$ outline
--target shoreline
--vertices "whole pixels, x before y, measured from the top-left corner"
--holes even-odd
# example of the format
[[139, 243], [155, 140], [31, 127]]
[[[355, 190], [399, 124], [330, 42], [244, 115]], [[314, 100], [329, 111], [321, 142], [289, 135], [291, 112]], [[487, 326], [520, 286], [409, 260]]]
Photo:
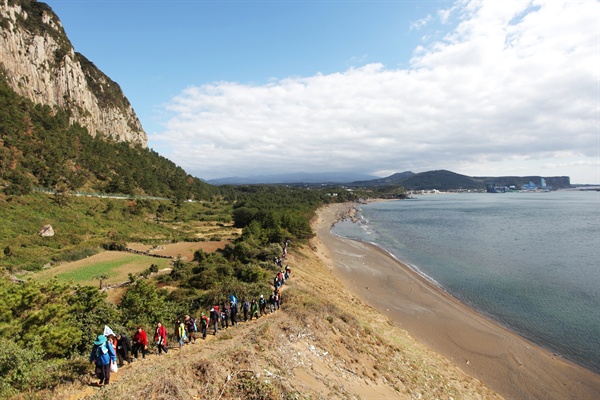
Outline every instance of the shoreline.
[[330, 205], [319, 210], [314, 226], [316, 232], [317, 254], [341, 280], [346, 288], [387, 317], [397, 326], [403, 329], [470, 375], [478, 379], [508, 399], [587, 399], [600, 397], [600, 375], [555, 355], [473, 310], [422, 276], [382, 248], [374, 244], [340, 237], [331, 233], [331, 227], [343, 216], [352, 214], [352, 205], [346, 203]]

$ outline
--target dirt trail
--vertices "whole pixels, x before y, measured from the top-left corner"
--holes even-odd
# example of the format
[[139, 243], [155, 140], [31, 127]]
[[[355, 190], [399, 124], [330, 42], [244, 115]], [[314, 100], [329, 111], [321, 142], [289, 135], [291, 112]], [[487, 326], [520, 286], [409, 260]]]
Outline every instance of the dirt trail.
[[351, 399], [366, 398], [404, 399], [423, 398], [499, 399], [495, 393], [416, 341], [404, 331], [392, 326], [387, 318], [347, 291], [330, 268], [317, 256], [316, 251], [326, 251], [315, 241], [308, 246], [291, 248], [287, 262], [292, 270], [291, 278], [284, 284], [282, 309], [275, 313], [222, 330], [215, 336], [209, 334], [207, 340], [184, 346], [181, 352], [175, 347], [171, 347], [168, 355], [160, 356], [153, 354], [123, 367], [113, 377], [110, 385], [101, 388], [90, 386], [97, 381], [90, 373], [79, 383], [58, 388], [49, 398], [70, 399], [157, 399], [258, 398], [281, 398], [296, 393], [302, 398], [326, 399], [337, 398]]
[[78, 400], [97, 395], [121, 383], [134, 379], [137, 374], [144, 373], [149, 369], [163, 367], [167, 369], [169, 365], [187, 360], [199, 355], [203, 355], [208, 357], [218, 349], [224, 347], [218, 342], [221, 340], [226, 342], [239, 336], [244, 337], [248, 335], [251, 329], [260, 324], [265, 324], [268, 320], [272, 320], [282, 313], [282, 309], [272, 313], [268, 313], [256, 319], [243, 321], [243, 312], [238, 314], [238, 323], [227, 328], [219, 328], [218, 334], [214, 335], [213, 330], [209, 327], [206, 338], [202, 339], [201, 332], [196, 332], [196, 343], [187, 342], [180, 351], [178, 344], [171, 341], [167, 347], [169, 352], [159, 356], [156, 348], [151, 341], [153, 333], [148, 333], [149, 339], [148, 353], [144, 359], [140, 356], [130, 364], [126, 363], [120, 367], [117, 373], [112, 373], [110, 384], [102, 387], [98, 386], [94, 371], [94, 366], [90, 364], [88, 378], [83, 380], [88, 382], [72, 393], [65, 395], [64, 399], [71, 400]]

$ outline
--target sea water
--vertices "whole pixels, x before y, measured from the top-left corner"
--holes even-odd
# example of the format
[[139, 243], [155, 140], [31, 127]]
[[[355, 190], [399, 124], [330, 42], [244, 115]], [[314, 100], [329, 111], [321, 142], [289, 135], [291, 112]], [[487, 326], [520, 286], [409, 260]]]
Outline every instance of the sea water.
[[340, 222], [333, 227], [333, 234], [375, 243], [464, 303], [499, 323], [547, 349], [596, 372], [600, 372], [600, 192], [558, 191], [539, 193], [457, 194], [422, 195], [414, 199], [360, 205], [360, 223]]

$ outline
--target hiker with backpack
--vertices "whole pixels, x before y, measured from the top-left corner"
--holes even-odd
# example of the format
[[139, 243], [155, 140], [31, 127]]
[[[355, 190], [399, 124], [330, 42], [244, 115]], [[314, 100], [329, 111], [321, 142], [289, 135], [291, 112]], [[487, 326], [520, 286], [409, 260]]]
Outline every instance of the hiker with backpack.
[[157, 345], [158, 349], [158, 355], [160, 356], [162, 351], [166, 354], [168, 354], [168, 350], [166, 346], [167, 344], [167, 333], [166, 328], [160, 323], [162, 322], [158, 322], [157, 327], [155, 331], [154, 340]]
[[95, 363], [95, 373], [99, 381], [98, 386], [108, 385], [110, 383], [111, 363], [116, 363], [117, 361], [116, 355], [113, 346], [108, 341], [106, 336], [102, 335], [98, 335], [91, 352], [90, 359], [90, 363]]
[[201, 329], [202, 339], [206, 339], [207, 334], [207, 330], [209, 323], [209, 319], [202, 311], [201, 315], [200, 324]]
[[222, 328], [228, 328], [229, 326], [229, 321], [231, 313], [229, 304], [226, 301], [223, 305], [222, 318]]
[[273, 292], [274, 294], [275, 311], [279, 310], [280, 306], [280, 293], [278, 289], [277, 289]]
[[185, 315], [185, 317], [184, 321], [186, 329], [189, 342], [191, 344], [193, 339], [193, 343], [196, 343], [196, 339], [195, 332], [197, 331], [196, 320], [188, 315]]
[[260, 316], [266, 315], [267, 314], [266, 310], [267, 304], [267, 302], [263, 295], [262, 294], [260, 295], [259, 304]]
[[231, 302], [230, 300], [230, 311], [231, 315], [230, 315], [232, 326], [237, 324], [237, 320], [238, 306], [237, 299], [234, 303], [233, 299]]
[[218, 332], [220, 315], [219, 307], [215, 306], [211, 308], [210, 313], [210, 323], [214, 330], [215, 337]]

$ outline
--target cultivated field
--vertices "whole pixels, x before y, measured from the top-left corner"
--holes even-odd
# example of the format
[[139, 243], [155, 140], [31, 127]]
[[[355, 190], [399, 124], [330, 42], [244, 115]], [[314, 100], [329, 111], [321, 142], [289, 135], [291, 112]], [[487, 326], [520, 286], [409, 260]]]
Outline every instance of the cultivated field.
[[57, 266], [46, 269], [36, 273], [28, 275], [34, 279], [41, 280], [48, 280], [52, 278], [56, 278], [62, 282], [67, 282], [71, 280], [76, 284], [87, 285], [98, 285], [100, 280], [97, 277], [104, 275], [108, 277], [102, 283], [107, 284], [121, 283], [128, 281], [128, 274], [131, 273], [137, 276], [143, 271], [149, 268], [151, 264], [156, 264], [161, 269], [168, 268], [171, 260], [151, 257], [124, 252], [105, 251], [87, 258], [73, 262], [61, 264]]
[[[154, 264], [158, 266], [159, 271], [170, 267], [173, 259], [154, 257], [126, 252], [114, 251], [105, 251], [75, 262], [63, 263], [57, 266], [46, 269], [36, 273], [24, 275], [37, 280], [47, 280], [55, 278], [62, 282], [67, 282], [71, 280], [76, 284], [87, 285], [98, 285], [100, 276], [108, 276], [102, 283], [106, 285], [128, 282], [130, 273], [137, 276]], [[220, 241], [218, 242], [187, 242], [168, 244], [157, 246], [145, 245], [137, 243], [127, 244], [130, 248], [164, 256], [179, 257], [186, 261], [192, 261], [193, 253], [199, 249], [209, 252], [224, 248], [230, 241]]]

